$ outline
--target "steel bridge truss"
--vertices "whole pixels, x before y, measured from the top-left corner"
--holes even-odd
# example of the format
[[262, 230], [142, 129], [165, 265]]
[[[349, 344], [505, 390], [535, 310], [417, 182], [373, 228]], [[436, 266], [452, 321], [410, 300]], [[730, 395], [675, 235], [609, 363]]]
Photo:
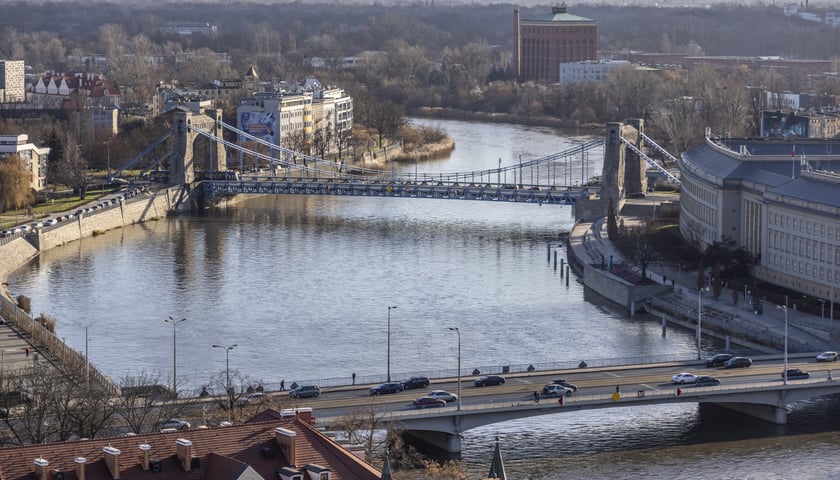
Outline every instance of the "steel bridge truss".
[[[213, 141], [221, 143], [230, 151], [237, 151], [244, 155], [252, 156], [272, 166], [272, 176], [245, 175], [238, 181], [204, 180], [204, 191], [208, 198], [222, 195], [245, 194], [312, 194], [407, 197], [414, 198], [438, 198], [564, 204], [573, 204], [576, 199], [598, 191], [598, 187], [587, 187], [584, 182], [562, 186], [556, 183], [557, 165], [576, 156], [581, 156], [581, 179], [585, 178], [585, 159], [591, 150], [602, 147], [605, 140], [599, 138], [552, 155], [501, 168], [452, 173], [422, 174], [402, 173], [398, 175], [391, 171], [351, 166], [301, 153], [273, 144], [223, 123], [223, 127], [237, 135], [241, 143], [232, 142], [190, 125], [192, 131]], [[269, 153], [262, 153], [249, 149], [241, 144], [246, 141], [265, 147]], [[523, 170], [531, 173], [531, 183], [522, 182]], [[518, 173], [519, 181], [507, 182], [508, 172], [515, 179]], [[537, 182], [533, 181], [535, 171]]]

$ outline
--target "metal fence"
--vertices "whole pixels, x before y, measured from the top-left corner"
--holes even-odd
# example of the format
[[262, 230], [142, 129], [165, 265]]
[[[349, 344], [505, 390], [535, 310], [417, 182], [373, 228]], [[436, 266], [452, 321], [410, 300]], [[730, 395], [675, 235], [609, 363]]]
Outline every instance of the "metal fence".
[[114, 381], [102, 373], [80, 353], [69, 347], [51, 332], [5, 296], [0, 295], [0, 310], [9, 325], [16, 329], [18, 333], [27, 339], [35, 348], [38, 352], [45, 356], [47, 360], [53, 361], [60, 370], [77, 375], [81, 378], [87, 378], [91, 381], [102, 385], [116, 394], [120, 391]]

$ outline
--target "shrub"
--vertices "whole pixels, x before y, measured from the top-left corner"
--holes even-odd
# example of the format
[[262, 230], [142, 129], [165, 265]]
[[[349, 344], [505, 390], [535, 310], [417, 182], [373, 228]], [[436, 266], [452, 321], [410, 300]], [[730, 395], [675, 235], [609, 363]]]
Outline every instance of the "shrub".
[[28, 314], [31, 312], [31, 299], [24, 295], [19, 295], [16, 299], [18, 308], [19, 307]]

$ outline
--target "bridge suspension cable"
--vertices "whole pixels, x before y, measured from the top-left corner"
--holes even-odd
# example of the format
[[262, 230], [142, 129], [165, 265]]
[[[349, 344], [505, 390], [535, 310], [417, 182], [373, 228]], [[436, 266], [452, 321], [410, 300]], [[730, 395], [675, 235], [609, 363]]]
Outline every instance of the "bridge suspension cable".
[[[421, 182], [420, 175], [407, 173], [395, 174], [389, 170], [345, 165], [339, 162], [325, 159], [295, 151], [275, 144], [238, 129], [224, 122], [220, 122], [221, 126], [239, 137], [241, 143], [229, 141], [190, 125], [191, 130], [214, 141], [220, 142], [228, 148], [253, 156], [272, 165], [318, 176], [339, 177], [354, 179], [367, 179], [371, 177], [386, 178], [403, 182]], [[501, 184], [501, 174], [513, 171], [516, 178], [516, 170], [520, 171], [520, 180], [514, 183], [524, 184], [521, 178], [523, 169], [530, 169], [533, 178], [533, 169], [537, 169], [539, 180], [539, 166], [546, 164], [550, 173], [551, 165], [559, 161], [578, 155], [584, 155], [591, 150], [603, 146], [604, 138], [597, 138], [554, 154], [503, 167], [462, 172], [442, 173], [422, 173], [422, 182], [430, 181], [442, 183], [456, 183], [461, 182], [470, 183], [491, 183], [494, 175]], [[242, 139], [267, 148], [271, 154], [267, 155], [250, 149], [241, 144]], [[580, 184], [586, 184], [585, 170], [586, 162], [582, 160]], [[572, 176], [567, 167], [567, 174], [570, 181]], [[549, 181], [547, 186], [555, 186], [553, 181]], [[300, 164], [297, 160], [302, 160], [304, 164]], [[281, 154], [276, 156], [273, 152]]]
[[632, 151], [641, 157], [647, 163], [662, 173], [667, 177], [673, 182], [678, 185], [680, 185], [681, 181], [669, 171], [660, 165], [652, 159], [642, 152], [634, 145], [626, 139], [622, 137], [621, 142], [625, 145]]
[[122, 167], [112, 175], [108, 177], [108, 183], [112, 182], [114, 178], [118, 178], [124, 170], [130, 169], [132, 167], [156, 147], [164, 142], [172, 135], [172, 131], [170, 130], [149, 145], [133, 157]]

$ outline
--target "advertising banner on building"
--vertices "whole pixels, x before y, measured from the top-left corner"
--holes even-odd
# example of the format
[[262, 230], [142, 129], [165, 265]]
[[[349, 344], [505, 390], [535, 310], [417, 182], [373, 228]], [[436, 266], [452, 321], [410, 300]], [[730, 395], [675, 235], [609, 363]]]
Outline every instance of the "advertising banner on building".
[[275, 133], [279, 131], [277, 120], [277, 115], [273, 112], [259, 112], [245, 111], [239, 113], [239, 128], [249, 134], [273, 144], [278, 144], [278, 140]]
[[766, 111], [762, 113], [762, 120], [761, 124], [762, 128], [761, 136], [767, 138], [808, 138], [808, 118], [785, 112], [770, 112]]

